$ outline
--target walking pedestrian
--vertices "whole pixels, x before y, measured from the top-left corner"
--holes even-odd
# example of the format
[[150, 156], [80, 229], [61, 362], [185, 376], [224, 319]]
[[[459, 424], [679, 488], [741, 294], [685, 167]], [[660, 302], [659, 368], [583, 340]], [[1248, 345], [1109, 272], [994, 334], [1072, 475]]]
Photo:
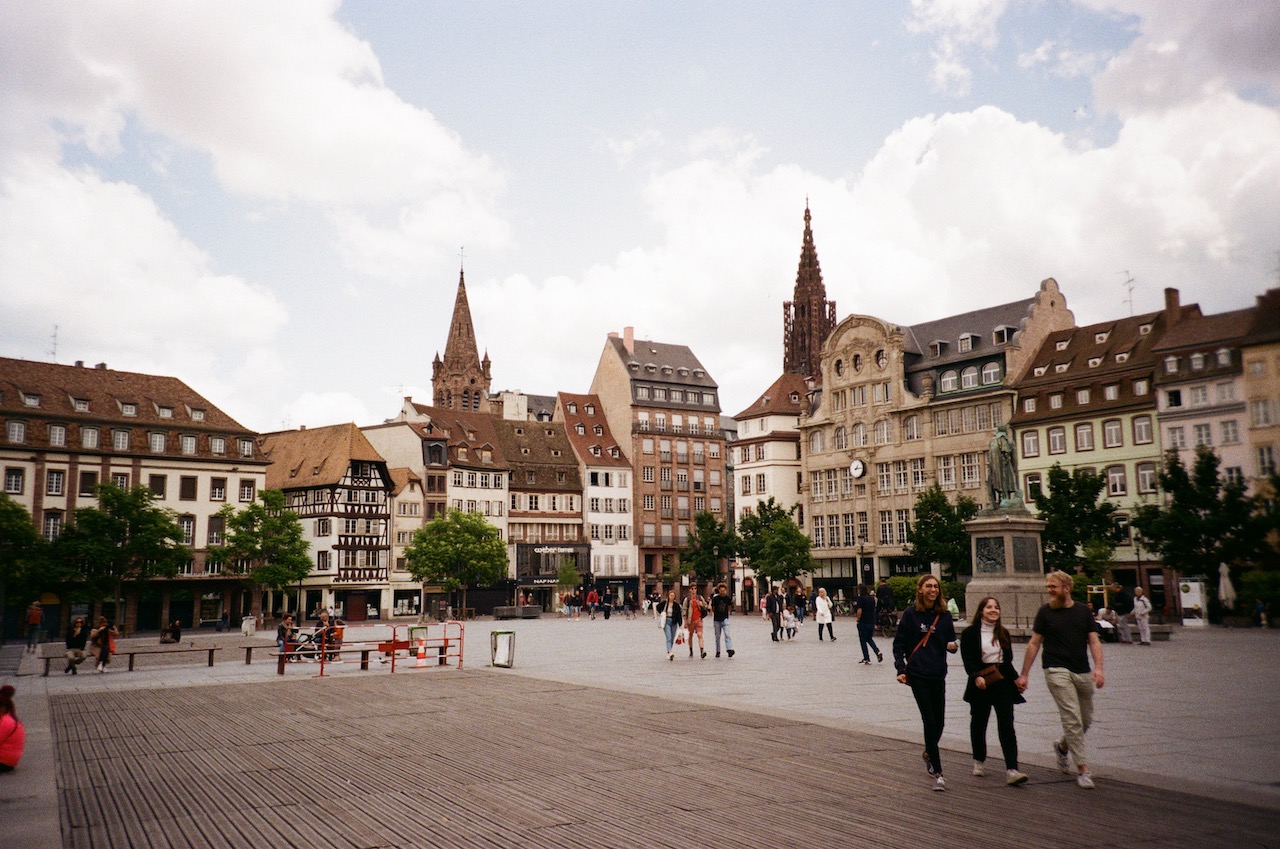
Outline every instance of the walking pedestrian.
[[1028, 781], [1027, 775], [1019, 771], [1017, 742], [1014, 724], [1014, 705], [1026, 702], [1014, 683], [1016, 678], [1010, 632], [1002, 625], [1000, 603], [995, 597], [987, 596], [979, 602], [969, 628], [965, 629], [959, 639], [960, 653], [968, 679], [963, 698], [970, 706], [970, 740], [974, 760], [973, 773], [975, 777], [985, 776], [986, 732], [990, 715], [994, 708], [997, 721], [997, 731], [1006, 769], [1006, 783], [1012, 787]]
[[774, 584], [765, 600], [765, 609], [771, 623], [771, 639], [776, 642], [780, 641], [780, 637], [782, 630], [782, 614], [785, 607], [785, 601], [780, 593], [780, 588], [779, 584]]
[[[1077, 782], [1082, 789], [1093, 789], [1095, 785], [1088, 767], [1085, 736], [1092, 722], [1094, 691], [1104, 686], [1103, 653], [1095, 623], [1087, 605], [1075, 602], [1071, 597], [1072, 577], [1060, 571], [1052, 571], [1045, 577], [1049, 602], [1040, 608], [1033, 622], [1033, 634], [1028, 644], [1016, 685], [1020, 692], [1025, 692], [1029, 672], [1042, 647], [1044, 651], [1042, 663], [1047, 687], [1057, 706], [1064, 736], [1053, 745], [1059, 771], [1071, 775], [1071, 759], [1075, 761]], [[1094, 662], [1090, 668], [1090, 654]]]
[[819, 641], [823, 640], [824, 625], [833, 643], [836, 639], [833, 630], [833, 624], [832, 604], [825, 588], [820, 587], [814, 601], [814, 608], [815, 612], [814, 619], [818, 629]]
[[658, 603], [656, 607], [665, 636], [667, 654], [670, 661], [674, 661], [674, 653], [673, 648], [677, 631], [681, 626], [683, 621], [681, 605], [677, 602], [675, 591], [669, 591], [666, 600]]
[[717, 586], [715, 595], [711, 598], [710, 602], [712, 613], [715, 644], [715, 656], [719, 659], [721, 652], [721, 638], [723, 634], [724, 644], [728, 657], [732, 658], [735, 654], [730, 633], [729, 618], [732, 607], [732, 600], [729, 595], [727, 583], [721, 582]]
[[1134, 612], [1135, 620], [1139, 630], [1139, 646], [1151, 646], [1150, 616], [1152, 607], [1150, 600], [1145, 595], [1143, 588], [1139, 586], [1134, 588]]
[[1118, 582], [1112, 582], [1111, 587], [1111, 609], [1115, 615], [1115, 622], [1119, 643], [1132, 644], [1132, 638], [1129, 617], [1134, 611], [1135, 606], [1132, 598]]
[[799, 627], [802, 626], [809, 609], [811, 598], [805, 587], [801, 586], [797, 588], [794, 598], [795, 613]]
[[593, 586], [586, 595], [586, 605], [590, 620], [595, 621], [597, 608], [599, 604], [599, 594]]
[[705, 659], [706, 655], [703, 622], [704, 616], [710, 610], [708, 600], [699, 594], [695, 587], [685, 599], [682, 612], [684, 621], [688, 632], [689, 654], [692, 658], [694, 651], [694, 641], [696, 636], [701, 654], [701, 658]]
[[26, 651], [33, 653], [37, 650], [38, 641], [43, 615], [43, 609], [41, 603], [37, 600], [33, 600], [28, 607], [26, 613], [26, 630], [27, 642]]
[[923, 574], [917, 580], [914, 603], [904, 611], [894, 639], [893, 650], [898, 681], [910, 687], [921, 716], [925, 747], [923, 758], [928, 774], [934, 779], [932, 790], [945, 791], [945, 784], [938, 745], [944, 729], [945, 717], [945, 679], [947, 671], [947, 653], [957, 651], [954, 623], [946, 607], [937, 578], [930, 574]]
[[870, 665], [869, 649], [875, 653], [878, 662], [883, 662], [883, 655], [874, 640], [874, 631], [876, 624], [877, 612], [877, 601], [865, 584], [859, 584], [858, 589], [858, 596], [855, 602], [855, 614], [857, 625], [857, 630], [862, 656], [861, 664]]

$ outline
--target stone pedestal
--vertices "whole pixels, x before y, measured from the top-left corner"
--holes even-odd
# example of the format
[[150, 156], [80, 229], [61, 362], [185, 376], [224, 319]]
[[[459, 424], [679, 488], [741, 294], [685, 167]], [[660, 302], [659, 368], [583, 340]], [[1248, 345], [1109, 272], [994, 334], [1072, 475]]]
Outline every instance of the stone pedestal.
[[988, 594], [1000, 600], [1003, 624], [1012, 631], [1029, 631], [1036, 613], [1046, 601], [1041, 535], [1046, 522], [1035, 518], [1022, 506], [1002, 504], [999, 509], [982, 511], [964, 525], [970, 536], [975, 575], [966, 587], [966, 610], [970, 616], [977, 611], [977, 603]]

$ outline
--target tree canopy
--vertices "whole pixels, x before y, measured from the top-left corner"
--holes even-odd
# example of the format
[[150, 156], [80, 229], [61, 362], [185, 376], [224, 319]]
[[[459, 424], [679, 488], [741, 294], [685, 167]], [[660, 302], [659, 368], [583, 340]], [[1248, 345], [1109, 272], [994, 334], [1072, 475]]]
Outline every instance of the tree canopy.
[[[1114, 520], [1115, 505], [1098, 499], [1105, 486], [1105, 480], [1094, 473], [1078, 469], [1068, 473], [1060, 464], [1055, 464], [1048, 472], [1047, 488], [1034, 499], [1041, 518], [1047, 522], [1042, 535], [1045, 565], [1049, 569], [1057, 569], [1073, 575], [1077, 567], [1099, 562], [1100, 543], [1114, 548], [1120, 538], [1120, 532]], [[1087, 546], [1090, 557], [1084, 556]]]
[[31, 516], [23, 506], [7, 494], [0, 493], [0, 610], [9, 592], [21, 597], [37, 594], [43, 587], [45, 575], [43, 567], [47, 560], [47, 544], [33, 524]]
[[65, 528], [54, 545], [55, 558], [82, 576], [89, 588], [101, 599], [109, 593], [118, 602], [124, 583], [175, 576], [191, 557], [191, 551], [183, 545], [183, 533], [172, 511], [154, 505], [154, 494], [147, 487], [138, 486], [128, 489], [111, 484], [100, 484], [97, 488], [98, 506], [77, 508], [71, 523]]
[[[210, 552], [211, 556], [223, 563], [224, 572], [243, 574], [246, 580], [255, 587], [280, 590], [305, 578], [312, 568], [308, 544], [297, 514], [287, 509], [284, 493], [279, 490], [265, 490], [260, 495], [260, 499], [240, 510], [228, 504], [219, 513], [226, 521], [226, 544]], [[256, 616], [260, 603], [260, 593], [254, 593], [253, 603]]]
[[811, 540], [799, 527], [792, 517], [795, 507], [788, 511], [771, 498], [761, 503], [752, 513], [743, 517], [739, 524], [741, 542], [738, 550], [749, 562], [755, 572], [773, 582], [788, 581], [812, 570], [814, 565], [811, 553]]
[[915, 557], [923, 563], [937, 562], [945, 565], [944, 574], [953, 579], [962, 571], [967, 574], [972, 572], [971, 540], [963, 524], [975, 515], [980, 507], [974, 499], [961, 495], [953, 505], [936, 482], [918, 496], [915, 507], [915, 518], [908, 531], [907, 541]]
[[1201, 445], [1196, 451], [1192, 467], [1188, 470], [1175, 450], [1166, 453], [1159, 477], [1165, 503], [1142, 506], [1137, 510], [1133, 524], [1140, 531], [1144, 546], [1159, 555], [1163, 563], [1185, 575], [1201, 573], [1215, 577], [1220, 563], [1238, 566], [1256, 561], [1263, 552], [1267, 520], [1263, 499], [1255, 502], [1246, 497], [1242, 483], [1224, 480], [1219, 473], [1219, 457], [1209, 448]]
[[438, 516], [416, 532], [405, 552], [407, 568], [416, 580], [442, 585], [449, 590], [462, 590], [465, 605], [465, 590], [471, 586], [490, 586], [507, 575], [506, 549], [497, 530], [480, 515], [452, 509]]
[[722, 563], [736, 555], [741, 541], [731, 524], [718, 520], [711, 512], [700, 512], [694, 516], [694, 531], [689, 537], [686, 545], [680, 552], [681, 564], [690, 568], [699, 581], [715, 581], [721, 576]]

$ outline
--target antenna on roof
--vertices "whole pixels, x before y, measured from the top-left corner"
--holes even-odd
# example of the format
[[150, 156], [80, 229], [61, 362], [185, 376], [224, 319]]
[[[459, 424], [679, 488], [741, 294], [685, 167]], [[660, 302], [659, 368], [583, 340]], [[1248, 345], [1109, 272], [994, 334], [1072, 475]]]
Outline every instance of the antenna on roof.
[[1134, 315], [1133, 292], [1136, 284], [1128, 269], [1118, 273], [1125, 275], [1126, 279], [1123, 284], [1126, 290], [1126, 296], [1123, 302], [1129, 305], [1130, 316]]
[[51, 349], [47, 352], [51, 358], [53, 362], [57, 361], [57, 357], [58, 335], [59, 327], [56, 323], [53, 328], [51, 343]]

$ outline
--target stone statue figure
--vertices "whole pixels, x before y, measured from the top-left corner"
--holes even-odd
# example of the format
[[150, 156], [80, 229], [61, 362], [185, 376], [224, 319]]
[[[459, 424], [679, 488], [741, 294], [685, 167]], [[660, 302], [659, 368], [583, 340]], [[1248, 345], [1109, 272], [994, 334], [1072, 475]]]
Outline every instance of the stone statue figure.
[[1006, 500], [1022, 501], [1015, 463], [1014, 447], [1009, 435], [1007, 425], [1001, 424], [996, 427], [988, 451], [988, 483], [992, 509], [996, 509]]

